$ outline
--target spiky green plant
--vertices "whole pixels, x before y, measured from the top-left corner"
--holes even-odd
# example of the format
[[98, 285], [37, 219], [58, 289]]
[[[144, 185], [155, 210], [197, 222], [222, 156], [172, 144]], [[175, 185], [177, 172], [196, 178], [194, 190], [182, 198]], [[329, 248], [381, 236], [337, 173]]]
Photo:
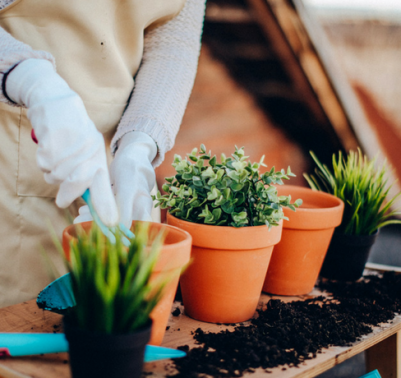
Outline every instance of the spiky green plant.
[[163, 195], [159, 192], [153, 198], [162, 209], [169, 208], [169, 212], [177, 217], [190, 222], [221, 226], [230, 226], [237, 227], [266, 225], [270, 228], [278, 225], [281, 219], [288, 219], [284, 216], [282, 208], [287, 207], [293, 210], [302, 204], [302, 200], [298, 199], [292, 204], [290, 196], [278, 196], [275, 185], [283, 185], [283, 180], [289, 180], [289, 176], [295, 176], [288, 167], [287, 173], [283, 170], [276, 172], [274, 167], [260, 176], [259, 167], [263, 165], [263, 156], [259, 163], [251, 163], [245, 155], [243, 148], [236, 148], [231, 157], [226, 157], [223, 153], [219, 164], [216, 157], [207, 152], [205, 147], [202, 143], [199, 155], [197, 148], [193, 149], [188, 158], [182, 159], [179, 155], [175, 155], [173, 165], [177, 172], [174, 177], [166, 178], [167, 183], [163, 185], [163, 190], [168, 193]]
[[72, 241], [70, 245], [70, 257], [65, 263], [71, 275], [73, 291], [77, 305], [72, 307], [67, 316], [68, 320], [80, 328], [93, 331], [110, 334], [120, 334], [129, 333], [145, 325], [149, 320], [149, 314], [158, 302], [163, 294], [163, 289], [169, 278], [163, 277], [158, 281], [151, 283], [150, 278], [160, 252], [164, 237], [162, 234], [158, 234], [149, 247], [149, 225], [143, 224], [135, 230], [136, 237], [131, 240], [129, 249], [123, 245], [121, 232], [117, 229], [115, 233], [117, 242], [113, 245], [101, 232], [94, 223], [88, 234], [77, 225], [77, 239]]
[[332, 162], [332, 169], [321, 163], [312, 150], [310, 153], [312, 157], [317, 165], [315, 172], [316, 176], [313, 175], [303, 174], [312, 189], [328, 192], [343, 200], [345, 206], [343, 218], [341, 225], [337, 229], [337, 231], [349, 235], [369, 235], [374, 233], [378, 229], [390, 224], [401, 224], [401, 221], [391, 218], [399, 213], [390, 209], [399, 194], [393, 198], [386, 202], [387, 197], [391, 186], [387, 185], [386, 171], [388, 169], [385, 162], [379, 167], [377, 167], [377, 156], [370, 160], [358, 148], [358, 152], [350, 151], [348, 155], [344, 158], [340, 150], [337, 157], [333, 153]]

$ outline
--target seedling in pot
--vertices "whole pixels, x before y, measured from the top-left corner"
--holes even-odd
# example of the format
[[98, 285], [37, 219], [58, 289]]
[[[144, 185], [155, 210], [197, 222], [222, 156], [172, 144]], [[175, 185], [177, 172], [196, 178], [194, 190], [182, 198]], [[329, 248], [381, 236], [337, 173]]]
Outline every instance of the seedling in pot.
[[94, 221], [92, 227], [86, 231], [77, 224], [76, 237], [70, 243], [70, 253], [65, 262], [71, 277], [72, 291], [77, 305], [70, 308], [64, 318], [64, 329], [69, 348], [71, 369], [73, 378], [98, 378], [114, 376], [135, 378], [140, 376], [145, 354], [145, 348], [151, 337], [152, 322], [150, 314], [163, 295], [166, 284], [178, 274], [179, 270], [171, 274], [152, 277], [164, 240], [164, 234], [149, 235], [150, 223], [140, 223], [135, 230], [136, 237], [130, 240], [129, 248], [124, 247], [122, 230], [116, 229], [116, 239], [114, 243], [101, 232]]
[[159, 282], [150, 282], [151, 273], [156, 263], [164, 237], [161, 233], [156, 236], [151, 246], [147, 249], [148, 241], [148, 225], [144, 224], [137, 228], [135, 238], [131, 239], [129, 248], [124, 247], [122, 232], [116, 229], [116, 239], [115, 244], [104, 236], [94, 222], [89, 234], [77, 227], [77, 239], [71, 242], [70, 259], [65, 262], [70, 273], [73, 293], [76, 305], [71, 307], [67, 315], [68, 320], [79, 328], [109, 334], [119, 334], [131, 332], [145, 325], [149, 320], [149, 315], [162, 296], [164, 286], [169, 281], [165, 277]]

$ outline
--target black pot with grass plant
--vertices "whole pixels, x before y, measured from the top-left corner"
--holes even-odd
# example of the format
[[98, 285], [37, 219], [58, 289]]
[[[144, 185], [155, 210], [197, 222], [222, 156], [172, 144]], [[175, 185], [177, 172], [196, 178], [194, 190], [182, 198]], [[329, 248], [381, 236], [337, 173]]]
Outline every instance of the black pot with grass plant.
[[311, 155], [317, 165], [314, 175], [303, 174], [312, 189], [328, 192], [343, 200], [345, 205], [343, 218], [340, 226], [336, 228], [320, 273], [321, 277], [337, 280], [350, 281], [359, 279], [362, 275], [372, 247], [378, 235], [380, 228], [390, 224], [401, 224], [400, 220], [393, 218], [399, 213], [391, 209], [399, 194], [391, 199], [387, 198], [391, 187], [388, 183], [386, 176], [388, 168], [385, 162], [378, 167], [377, 156], [371, 160], [358, 149], [357, 153], [351, 150], [346, 157], [340, 151], [337, 156], [333, 154], [331, 169], [320, 162], [312, 151]]
[[129, 249], [123, 245], [120, 232], [116, 230], [116, 243], [112, 244], [94, 224], [88, 234], [77, 225], [77, 239], [71, 242], [70, 256], [66, 264], [71, 275], [73, 292], [77, 304], [64, 316], [64, 329], [69, 345], [71, 372], [73, 378], [100, 378], [104, 377], [135, 378], [141, 376], [145, 349], [151, 333], [151, 321], [149, 315], [161, 297], [166, 282], [151, 283], [150, 278], [162, 245], [163, 235], [158, 235], [150, 248], [148, 246], [148, 226], [143, 224], [135, 230], [136, 237], [132, 239]]

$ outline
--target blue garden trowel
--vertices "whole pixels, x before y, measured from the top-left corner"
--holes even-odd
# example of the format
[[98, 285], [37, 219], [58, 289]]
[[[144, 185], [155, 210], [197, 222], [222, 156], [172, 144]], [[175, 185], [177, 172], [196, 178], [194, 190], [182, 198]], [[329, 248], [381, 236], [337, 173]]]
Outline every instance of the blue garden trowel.
[[[51, 353], [68, 352], [68, 343], [64, 334], [40, 333], [0, 333], [0, 357], [16, 357]], [[147, 345], [145, 351], [144, 362], [151, 362], [164, 359], [177, 358], [186, 356], [186, 353], [182, 351], [158, 346]]]
[[71, 278], [70, 273], [67, 273], [52, 282], [42, 290], [39, 294], [37, 298], [37, 304], [39, 308], [50, 311], [58, 313], [64, 315], [68, 309], [76, 305], [74, 294], [72, 288], [72, 282]]

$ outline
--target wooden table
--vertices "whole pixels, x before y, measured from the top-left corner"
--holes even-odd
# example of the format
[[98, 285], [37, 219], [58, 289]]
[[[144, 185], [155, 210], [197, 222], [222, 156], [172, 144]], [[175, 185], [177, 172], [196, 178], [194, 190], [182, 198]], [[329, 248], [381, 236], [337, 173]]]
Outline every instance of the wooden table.
[[[313, 377], [329, 369], [362, 351], [366, 351], [368, 370], [378, 369], [383, 378], [401, 378], [401, 316], [397, 316], [391, 323], [387, 323], [375, 328], [373, 333], [363, 337], [361, 341], [354, 343], [352, 347], [333, 347], [323, 350], [317, 357], [302, 364], [297, 368], [288, 368], [284, 371], [282, 366], [271, 369], [272, 373], [268, 374], [261, 369], [244, 375], [250, 378], [272, 377], [287, 378], [300, 378]], [[68, 354], [62, 353], [20, 358], [8, 358], [0, 360], [0, 378], [70, 378]], [[0, 332], [59, 332], [61, 328], [61, 316], [38, 309], [34, 300], [16, 305], [0, 309]], [[182, 314], [177, 317], [170, 316], [169, 327], [162, 345], [174, 348], [181, 345], [187, 345], [191, 347], [195, 345], [191, 333], [199, 327], [206, 331], [216, 332], [230, 327], [196, 321]], [[145, 363], [145, 372], [152, 372], [151, 378], [165, 377], [166, 371], [172, 371], [172, 361], [159, 361], [158, 363]], [[287, 302], [293, 300], [302, 300], [304, 297], [272, 297], [282, 299]], [[266, 295], [261, 295], [261, 304], [266, 303], [271, 297]], [[175, 302], [173, 309], [179, 307], [183, 312], [183, 307]], [[311, 294], [318, 294], [317, 291]]]

